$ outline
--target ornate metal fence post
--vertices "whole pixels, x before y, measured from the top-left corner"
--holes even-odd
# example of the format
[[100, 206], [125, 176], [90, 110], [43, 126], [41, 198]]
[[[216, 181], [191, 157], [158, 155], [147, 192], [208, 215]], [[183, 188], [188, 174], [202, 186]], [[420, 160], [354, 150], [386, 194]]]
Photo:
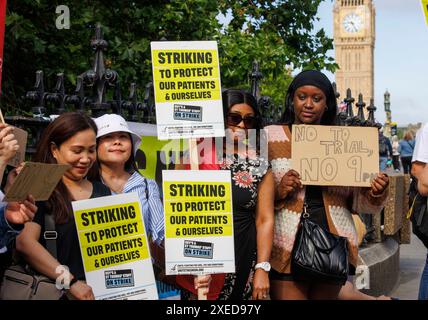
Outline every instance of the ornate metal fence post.
[[263, 75], [259, 70], [259, 63], [256, 61], [253, 62], [252, 70], [250, 75], [251, 87], [251, 92], [256, 99], [256, 101], [259, 101], [260, 97], [260, 81], [263, 77]]
[[83, 112], [85, 107], [89, 104], [88, 100], [85, 96], [84, 89], [84, 83], [83, 76], [79, 75], [80, 76], [77, 76], [76, 88], [75, 89], [74, 94], [67, 96], [66, 101], [65, 99], [66, 104], [70, 104], [74, 106], [75, 110]]
[[46, 112], [46, 110], [44, 106], [45, 97], [44, 80], [43, 75], [43, 71], [40, 70], [36, 72], [36, 82], [34, 88], [34, 90], [32, 91], [27, 92], [25, 98], [28, 100], [32, 101], [35, 105], [32, 109], [33, 116], [38, 117], [39, 117], [43, 116]]
[[[148, 121], [154, 112], [153, 101], [153, 87], [151, 83], [147, 84], [144, 100], [144, 104], [138, 101], [137, 94], [137, 87], [135, 83], [131, 84], [128, 100], [124, 101], [122, 99], [119, 77], [117, 72], [105, 67], [104, 58], [104, 52], [109, 44], [102, 37], [101, 27], [98, 23], [95, 30], [95, 37], [91, 41], [91, 45], [95, 52], [95, 57], [92, 68], [77, 76], [76, 82], [76, 86], [72, 94], [66, 94], [64, 83], [64, 73], [57, 74], [57, 79], [55, 87], [52, 92], [46, 92], [44, 85], [43, 71], [36, 71], [36, 82], [33, 90], [26, 93], [25, 99], [33, 104], [32, 111], [34, 117], [14, 116], [5, 117], [6, 121], [11, 124], [29, 130], [29, 141], [27, 145], [27, 153], [32, 154], [34, 152], [43, 130], [48, 125], [51, 120], [49, 114], [60, 114], [64, 112], [73, 110], [83, 112], [90, 111], [92, 117], [97, 117], [110, 112], [120, 114], [132, 121], [138, 121], [140, 112], [143, 113], [143, 121]], [[113, 99], [106, 101], [106, 94], [109, 89], [113, 89]], [[87, 91], [89, 96], [84, 96]], [[122, 114], [125, 110], [127, 114]]]
[[103, 52], [107, 47], [108, 44], [106, 40], [102, 39], [102, 32], [99, 23], [96, 27], [96, 37], [91, 41], [91, 45], [95, 52], [95, 58], [93, 68], [88, 70], [82, 74], [85, 86], [92, 88], [93, 98], [90, 104], [90, 109], [91, 107], [93, 117], [98, 117], [106, 113], [111, 105], [105, 101], [105, 94], [108, 87], [114, 87], [118, 79], [118, 75], [116, 71], [110, 69], [106, 69], [105, 66]]
[[57, 114], [61, 114], [65, 112], [65, 102], [68, 96], [65, 94], [64, 81], [64, 75], [63, 73], [59, 73], [58, 75], [57, 73], [57, 82], [53, 93], [50, 93], [46, 94], [46, 102], [50, 102], [51, 103], [55, 106], [54, 113]]

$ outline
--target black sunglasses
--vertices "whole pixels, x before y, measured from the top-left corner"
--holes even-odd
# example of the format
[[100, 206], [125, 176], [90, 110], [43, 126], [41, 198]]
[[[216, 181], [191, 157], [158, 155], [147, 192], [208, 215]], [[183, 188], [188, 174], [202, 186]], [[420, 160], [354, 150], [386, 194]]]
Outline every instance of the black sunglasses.
[[243, 118], [240, 114], [236, 113], [229, 113], [227, 116], [227, 122], [229, 125], [236, 126], [242, 121], [243, 121], [246, 128], [254, 128], [256, 125], [257, 121], [256, 117], [252, 116], [250, 116]]

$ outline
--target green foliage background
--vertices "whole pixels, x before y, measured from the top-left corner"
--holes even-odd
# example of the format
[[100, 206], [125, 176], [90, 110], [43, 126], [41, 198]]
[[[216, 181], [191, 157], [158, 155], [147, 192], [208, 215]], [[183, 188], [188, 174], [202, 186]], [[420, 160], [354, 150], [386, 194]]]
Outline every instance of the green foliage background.
[[[66, 79], [66, 92], [73, 92], [77, 76], [91, 67], [94, 55], [89, 43], [94, 34], [94, 25], [99, 22], [103, 27], [104, 38], [109, 42], [105, 56], [107, 66], [119, 73], [124, 97], [131, 82], [136, 82], [141, 90], [151, 77], [150, 42], [163, 39], [172, 40], [216, 40], [219, 44], [222, 87], [249, 87], [249, 74], [254, 60], [259, 61], [263, 76], [261, 94], [270, 96], [275, 104], [282, 104], [285, 91], [291, 79], [291, 70], [297, 68], [313, 68], [334, 71], [337, 67], [332, 58], [326, 57], [326, 52], [334, 47], [331, 39], [325, 36], [324, 29], [314, 34], [313, 27], [320, 0], [291, 0], [287, 1], [241, 0], [132, 1], [92, 0], [8, 0], [4, 55], [2, 108], [10, 115], [30, 110], [30, 106], [24, 103], [22, 96], [34, 86], [36, 70], [43, 70], [45, 75], [45, 90], [51, 91], [55, 84], [57, 73], [64, 72]], [[67, 5], [70, 10], [71, 29], [57, 30], [55, 23], [58, 16], [55, 10], [58, 5]], [[220, 13], [226, 16], [229, 23], [224, 27], [217, 18]]]

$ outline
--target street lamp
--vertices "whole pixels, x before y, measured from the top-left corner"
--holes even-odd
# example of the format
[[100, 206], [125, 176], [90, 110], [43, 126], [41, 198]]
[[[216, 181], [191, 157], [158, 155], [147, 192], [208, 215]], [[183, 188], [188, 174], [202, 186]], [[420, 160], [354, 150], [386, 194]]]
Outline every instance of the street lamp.
[[391, 124], [391, 118], [390, 99], [390, 94], [387, 89], [386, 92], [384, 94], [384, 108], [386, 115], [386, 120], [384, 134], [389, 137], [390, 135], [391, 137], [391, 128], [390, 130]]
[[384, 100], [385, 112], [391, 112], [390, 107], [390, 94], [387, 89], [384, 95]]

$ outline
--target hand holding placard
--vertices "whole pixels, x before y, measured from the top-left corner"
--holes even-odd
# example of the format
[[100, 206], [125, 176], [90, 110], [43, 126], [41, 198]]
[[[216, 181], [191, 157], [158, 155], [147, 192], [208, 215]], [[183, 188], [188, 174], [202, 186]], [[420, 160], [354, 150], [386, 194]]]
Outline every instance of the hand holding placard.
[[19, 147], [18, 142], [14, 134], [14, 128], [5, 124], [0, 124], [0, 164], [5, 167], [10, 161], [12, 159], [16, 156], [17, 151]]
[[[2, 131], [0, 135], [0, 141], [2, 144], [2, 148], [4, 148], [3, 142], [8, 145], [6, 146], [10, 151], [14, 151], [15, 153], [11, 158], [5, 155], [8, 160], [7, 164], [15, 167], [25, 160], [25, 153], [28, 135], [27, 131], [16, 127], [11, 126], [9, 130]], [[0, 123], [6, 125], [1, 109], [0, 111]], [[6, 137], [11, 133], [13, 133], [14, 139]], [[17, 140], [17, 148], [15, 144]]]
[[13, 132], [18, 143], [19, 148], [16, 152], [15, 156], [10, 159], [8, 163], [8, 165], [15, 167], [16, 167], [25, 160], [25, 155], [26, 147], [27, 143], [28, 133], [27, 131], [16, 127], [15, 126]]

